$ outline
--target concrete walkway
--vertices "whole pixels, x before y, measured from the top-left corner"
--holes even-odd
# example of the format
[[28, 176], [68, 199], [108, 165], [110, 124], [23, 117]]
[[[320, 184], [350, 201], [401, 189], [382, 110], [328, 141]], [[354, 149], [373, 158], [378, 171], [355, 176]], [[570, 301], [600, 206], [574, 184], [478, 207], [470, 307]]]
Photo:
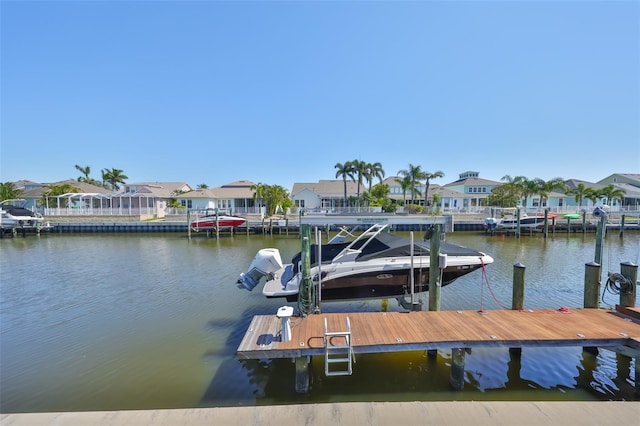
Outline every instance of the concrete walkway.
[[516, 425], [520, 426], [535, 425], [599, 425], [613, 424], [623, 426], [640, 425], [640, 402], [400, 402], [396, 403], [376, 402], [339, 403], [245, 407], [232, 407], [162, 410], [12, 414], [0, 414], [0, 426], [33, 426], [46, 425], [69, 426], [104, 425], [114, 426], [147, 425], [160, 426], [191, 425], [258, 425], [262, 426], [303, 425], [309, 426], [332, 425], [392, 425], [397, 426], [420, 425]]

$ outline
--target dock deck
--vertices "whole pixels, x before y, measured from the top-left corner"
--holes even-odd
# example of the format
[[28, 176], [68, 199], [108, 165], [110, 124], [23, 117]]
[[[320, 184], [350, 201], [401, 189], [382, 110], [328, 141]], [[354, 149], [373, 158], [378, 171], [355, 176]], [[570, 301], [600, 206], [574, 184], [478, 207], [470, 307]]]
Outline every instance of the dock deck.
[[639, 311], [631, 309], [625, 313], [601, 309], [583, 309], [539, 310], [441, 311], [335, 313], [317, 314], [291, 318], [291, 341], [281, 342], [281, 320], [274, 315], [254, 317], [237, 351], [238, 357], [244, 359], [279, 358], [294, 358], [324, 354], [324, 319], [326, 317], [329, 331], [344, 331], [347, 316], [350, 322], [353, 353], [369, 353], [483, 347], [506, 347], [511, 348], [555, 346], [614, 347], [626, 346], [634, 354], [640, 353], [640, 315], [634, 316]]

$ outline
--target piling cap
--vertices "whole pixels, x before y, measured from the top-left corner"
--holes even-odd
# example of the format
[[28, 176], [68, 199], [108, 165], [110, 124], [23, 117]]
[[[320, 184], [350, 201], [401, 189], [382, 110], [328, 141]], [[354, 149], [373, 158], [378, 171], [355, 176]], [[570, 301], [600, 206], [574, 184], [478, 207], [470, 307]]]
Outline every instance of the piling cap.
[[525, 265], [521, 264], [523, 263], [518, 262], [513, 265], [513, 266], [517, 268], [526, 268]]

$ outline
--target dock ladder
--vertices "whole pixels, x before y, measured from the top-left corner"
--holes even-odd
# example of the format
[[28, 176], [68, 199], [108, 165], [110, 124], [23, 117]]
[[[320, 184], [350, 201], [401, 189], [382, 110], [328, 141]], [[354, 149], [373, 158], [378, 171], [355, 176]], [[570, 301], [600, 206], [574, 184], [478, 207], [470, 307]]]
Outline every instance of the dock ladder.
[[[346, 320], [346, 331], [328, 332], [327, 318], [324, 318], [324, 336], [325, 358], [325, 376], [352, 375], [352, 365], [355, 361], [355, 357], [351, 343], [351, 330], [349, 317], [347, 315]], [[331, 369], [331, 364], [338, 364], [344, 367], [341, 369], [337, 368]], [[342, 344], [331, 344], [334, 338], [338, 340]]]

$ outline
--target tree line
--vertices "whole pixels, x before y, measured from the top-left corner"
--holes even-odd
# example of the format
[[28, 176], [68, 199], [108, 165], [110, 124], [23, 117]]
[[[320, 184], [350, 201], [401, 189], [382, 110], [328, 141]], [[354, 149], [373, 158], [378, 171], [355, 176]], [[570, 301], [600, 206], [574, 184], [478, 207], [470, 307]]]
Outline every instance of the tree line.
[[[344, 189], [344, 198], [343, 203], [345, 207], [365, 204], [381, 206], [385, 212], [396, 210], [392, 200], [388, 196], [390, 187], [382, 182], [385, 176], [385, 170], [380, 162], [370, 163], [356, 159], [342, 163], [336, 163], [334, 167], [336, 171], [336, 178], [342, 178]], [[445, 177], [442, 171], [433, 172], [424, 171], [420, 165], [409, 164], [408, 168], [400, 170], [397, 174], [402, 177], [394, 179], [400, 186], [403, 193], [403, 205], [407, 204], [407, 193], [411, 194], [411, 205], [415, 205], [418, 197], [424, 196], [424, 206], [432, 204], [428, 195], [431, 179]], [[347, 180], [357, 182], [357, 195], [351, 198], [347, 197]], [[368, 186], [368, 190], [360, 194], [365, 182]], [[379, 183], [373, 186], [373, 181], [378, 177]], [[420, 188], [424, 185], [425, 190], [423, 195]], [[421, 209], [417, 205], [414, 209]]]
[[530, 179], [524, 176], [516, 176], [504, 175], [501, 180], [506, 183], [494, 188], [486, 200], [487, 205], [502, 207], [515, 207], [519, 205], [526, 206], [528, 198], [536, 195], [540, 195], [540, 205], [545, 205], [545, 201], [548, 200], [550, 193], [555, 191], [563, 193], [570, 196], [573, 196], [580, 209], [584, 201], [589, 200], [595, 204], [598, 200], [606, 199], [609, 204], [618, 199], [622, 204], [626, 191], [610, 184], [600, 189], [596, 189], [585, 186], [583, 183], [579, 183], [575, 188], [568, 187], [566, 181], [559, 177], [546, 181], [538, 178]]
[[[580, 209], [586, 199], [595, 203], [601, 199], [606, 199], [610, 204], [616, 200], [623, 201], [626, 192], [610, 184], [600, 189], [589, 188], [580, 182], [575, 188], [569, 188], [564, 180], [558, 177], [547, 181], [537, 178], [530, 179], [524, 176], [515, 176], [505, 175], [500, 179], [505, 183], [494, 188], [489, 196], [479, 201], [485, 206], [509, 207], [526, 206], [529, 197], [540, 195], [540, 205], [544, 205], [550, 193], [555, 191], [573, 196]], [[387, 212], [396, 211], [394, 203], [389, 197], [389, 186], [382, 183], [385, 176], [385, 170], [380, 162], [370, 163], [358, 159], [335, 164], [335, 177], [343, 180], [344, 194], [343, 207], [353, 207], [365, 205], [380, 206]], [[406, 169], [399, 170], [395, 179], [403, 193], [403, 204], [411, 211], [420, 211], [431, 205], [438, 205], [440, 201], [437, 193], [429, 198], [431, 180], [444, 177], [443, 171], [430, 172], [423, 170], [422, 166], [410, 163]], [[265, 206], [269, 215], [275, 214], [280, 207], [284, 212], [293, 205], [289, 192], [281, 186], [258, 183], [251, 186], [256, 204]], [[77, 181], [107, 188], [117, 192], [128, 178], [120, 168], [101, 169], [101, 181], [91, 178], [91, 167], [75, 165], [76, 170], [80, 171], [81, 175]], [[11, 182], [0, 183], [0, 201], [19, 198], [23, 192]], [[69, 184], [62, 185], [49, 185], [43, 197], [54, 197], [67, 193], [81, 192], [79, 188]], [[347, 186], [348, 180], [357, 183], [356, 196], [348, 197]], [[198, 184], [197, 189], [208, 189], [207, 184]], [[407, 204], [407, 194], [411, 196]], [[380, 181], [374, 185], [375, 178]], [[419, 205], [423, 199], [424, 205]], [[177, 201], [173, 203], [178, 207]]]

